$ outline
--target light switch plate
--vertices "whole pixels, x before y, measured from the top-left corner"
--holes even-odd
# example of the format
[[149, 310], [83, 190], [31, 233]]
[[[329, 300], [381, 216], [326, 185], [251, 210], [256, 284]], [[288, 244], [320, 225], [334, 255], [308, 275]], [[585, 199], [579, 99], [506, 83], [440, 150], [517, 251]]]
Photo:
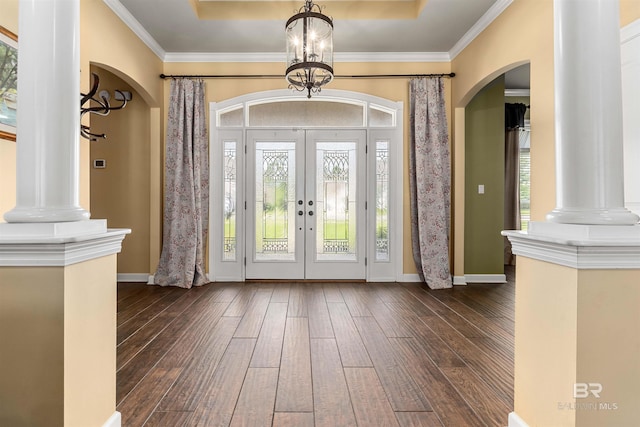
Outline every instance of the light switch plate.
[[478, 187], [478, 194], [484, 194], [485, 192], [485, 186], [483, 184], [479, 184]]

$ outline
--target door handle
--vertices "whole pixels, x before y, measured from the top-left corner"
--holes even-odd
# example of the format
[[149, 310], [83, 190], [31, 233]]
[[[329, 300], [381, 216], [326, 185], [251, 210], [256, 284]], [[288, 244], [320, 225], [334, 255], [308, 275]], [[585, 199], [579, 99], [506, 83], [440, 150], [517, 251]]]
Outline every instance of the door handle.
[[298, 213], [299, 216], [301, 216], [305, 213], [301, 210], [299, 210]]
[[303, 200], [298, 200], [297, 204], [298, 202], [298, 205], [302, 205], [303, 204]]
[[313, 206], [314, 202], [310, 200], [308, 203], [309, 206]]
[[313, 216], [314, 212], [312, 211], [310, 211], [308, 212], [309, 216]]

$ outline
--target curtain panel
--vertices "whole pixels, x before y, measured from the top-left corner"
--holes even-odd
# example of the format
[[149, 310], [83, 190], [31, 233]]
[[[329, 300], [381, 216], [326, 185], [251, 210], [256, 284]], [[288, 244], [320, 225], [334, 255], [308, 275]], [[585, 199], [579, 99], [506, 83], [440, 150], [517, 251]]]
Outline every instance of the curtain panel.
[[[504, 181], [505, 185], [504, 190], [504, 230], [521, 230], [520, 209], [520, 188], [519, 181], [520, 177], [519, 164], [519, 155], [520, 151], [519, 142], [519, 136], [520, 128], [524, 128], [527, 105], [520, 103], [505, 103], [505, 166]], [[512, 245], [508, 238], [504, 236], [504, 265], [515, 265], [516, 259], [512, 252]]]
[[410, 182], [412, 245], [414, 260], [420, 277], [432, 289], [452, 288], [452, 279], [450, 271], [449, 244], [451, 192], [450, 154], [448, 128], [445, 105], [443, 78], [421, 78], [410, 80]]
[[205, 96], [204, 84], [203, 80], [176, 79], [171, 81], [171, 87], [166, 140], [165, 159], [165, 185], [162, 252], [154, 280], [156, 285], [189, 288], [209, 283], [205, 271], [204, 256], [208, 230], [209, 190], [208, 137], [206, 129]]

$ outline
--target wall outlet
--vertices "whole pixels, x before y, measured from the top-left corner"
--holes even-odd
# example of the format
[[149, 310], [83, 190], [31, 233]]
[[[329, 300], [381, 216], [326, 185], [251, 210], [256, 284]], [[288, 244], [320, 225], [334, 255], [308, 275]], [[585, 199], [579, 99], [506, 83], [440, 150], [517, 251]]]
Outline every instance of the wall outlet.
[[93, 163], [93, 167], [96, 168], [106, 168], [106, 160], [102, 159], [94, 159]]

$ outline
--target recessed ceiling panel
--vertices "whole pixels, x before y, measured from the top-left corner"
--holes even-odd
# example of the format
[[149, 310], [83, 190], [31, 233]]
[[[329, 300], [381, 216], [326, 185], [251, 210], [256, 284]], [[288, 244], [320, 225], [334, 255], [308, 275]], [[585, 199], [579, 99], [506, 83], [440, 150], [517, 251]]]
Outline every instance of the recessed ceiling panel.
[[[287, 19], [303, 6], [304, 2], [253, 0], [249, 1], [161, 0], [119, 0], [122, 4], [167, 53], [285, 53], [284, 27]], [[497, 0], [410, 0], [358, 1], [318, 0], [318, 4], [323, 7], [323, 12], [334, 19], [334, 47], [336, 53], [423, 52], [448, 52]], [[379, 9], [374, 15], [366, 10], [372, 3], [380, 3], [379, 7], [398, 9], [401, 5], [409, 4], [422, 9], [414, 18], [400, 18], [389, 10]], [[198, 17], [197, 7], [204, 7], [206, 3], [220, 4], [226, 3], [230, 13], [226, 18], [213, 15], [204, 20]]]

